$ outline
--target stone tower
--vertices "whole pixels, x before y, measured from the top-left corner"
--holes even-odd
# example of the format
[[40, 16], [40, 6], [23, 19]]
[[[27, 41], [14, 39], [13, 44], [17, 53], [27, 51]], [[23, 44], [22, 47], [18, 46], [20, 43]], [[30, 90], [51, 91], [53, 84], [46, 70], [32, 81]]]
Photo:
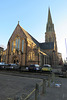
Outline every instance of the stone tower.
[[49, 49], [50, 60], [51, 58], [52, 64], [54, 66], [58, 65], [58, 58], [57, 45], [56, 36], [54, 28], [54, 24], [53, 24], [51, 15], [50, 11], [50, 7], [48, 10], [48, 19], [46, 27], [45, 38], [45, 43], [54, 43], [54, 47], [51, 52]]
[[50, 7], [48, 10], [48, 19], [46, 27], [45, 38], [45, 42], [54, 42], [55, 50], [57, 53], [57, 47], [56, 36], [54, 28], [54, 25], [52, 21], [50, 10]]

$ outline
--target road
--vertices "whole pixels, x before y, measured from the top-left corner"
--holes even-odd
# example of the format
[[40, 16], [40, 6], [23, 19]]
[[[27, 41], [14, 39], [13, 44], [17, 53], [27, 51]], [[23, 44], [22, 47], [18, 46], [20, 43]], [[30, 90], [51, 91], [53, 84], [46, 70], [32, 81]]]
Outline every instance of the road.
[[12, 99], [16, 96], [22, 96], [23, 98], [23, 100], [24, 100], [24, 99], [35, 87], [36, 83], [38, 83], [42, 81], [42, 79], [33, 78], [23, 77], [16, 75], [7, 75], [5, 72], [4, 75], [1, 71], [0, 76], [0, 100], [7, 100], [7, 98], [12, 98]]
[[[46, 92], [44, 95], [40, 95], [40, 100], [67, 100], [67, 78], [62, 78], [56, 77], [55, 80], [55, 84], [54, 84], [49, 87], [47, 87]], [[56, 86], [56, 84], [62, 84], [60, 86]]]
[[10, 75], [23, 77], [36, 78], [40, 79], [47, 78], [49, 77], [47, 76], [52, 74], [48, 73], [42, 73], [30, 72], [25, 72], [13, 71], [0, 70], [0, 74]]
[[[48, 76], [47, 74], [35, 73], [19, 72], [4, 71], [0, 71], [0, 100], [7, 100], [7, 98], [12, 98], [12, 100], [14, 99], [14, 97], [18, 96], [22, 96], [22, 100], [24, 100], [24, 99], [35, 87], [36, 83], [40, 84], [38, 83], [42, 82], [42, 79], [45, 78], [46, 78], [47, 80]], [[63, 78], [55, 77], [54, 84], [52, 83], [49, 88], [48, 86], [46, 89], [46, 93], [44, 95], [40, 94], [40, 100], [67, 100], [67, 79], [65, 78]], [[55, 85], [57, 82], [57, 84], [61, 84], [61, 85], [60, 87], [56, 87]], [[29, 100], [34, 100], [33, 98]]]

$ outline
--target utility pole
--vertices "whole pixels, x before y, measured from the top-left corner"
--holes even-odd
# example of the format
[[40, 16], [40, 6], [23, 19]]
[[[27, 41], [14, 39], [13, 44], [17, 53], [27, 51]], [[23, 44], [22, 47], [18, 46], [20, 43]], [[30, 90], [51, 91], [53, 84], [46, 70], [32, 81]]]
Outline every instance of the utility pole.
[[65, 37], [65, 41], [66, 53], [66, 63], [67, 61], [67, 42]]

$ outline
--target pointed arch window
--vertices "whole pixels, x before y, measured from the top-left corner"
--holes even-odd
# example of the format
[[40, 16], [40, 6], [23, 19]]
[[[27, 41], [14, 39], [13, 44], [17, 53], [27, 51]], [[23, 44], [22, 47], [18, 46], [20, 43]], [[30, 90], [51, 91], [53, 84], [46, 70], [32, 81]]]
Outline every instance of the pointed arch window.
[[18, 51], [20, 48], [20, 39], [18, 39]]
[[16, 49], [19, 50], [20, 50], [20, 37], [17, 36], [12, 42], [11, 52], [12, 50], [15, 54]]
[[15, 41], [15, 48], [19, 50], [20, 48], [20, 38], [18, 36]]
[[16, 44], [15, 48], [17, 49], [17, 38], [16, 40]]
[[49, 42], [51, 42], [51, 37], [49, 37]]
[[35, 60], [35, 54], [32, 50], [31, 52], [29, 52], [28, 56], [28, 60]]
[[12, 52], [13, 50], [13, 41], [12, 43]]
[[23, 53], [24, 45], [24, 40], [22, 40], [22, 51]]

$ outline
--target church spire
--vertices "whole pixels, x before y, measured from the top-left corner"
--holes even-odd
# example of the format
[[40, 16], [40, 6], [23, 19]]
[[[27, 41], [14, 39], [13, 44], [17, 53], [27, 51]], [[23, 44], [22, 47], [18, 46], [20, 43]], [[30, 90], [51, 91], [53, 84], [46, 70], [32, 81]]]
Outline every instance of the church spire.
[[50, 7], [48, 10], [48, 23], [52, 23], [51, 13], [50, 12]]
[[50, 7], [48, 10], [48, 19], [46, 28], [46, 32], [54, 31], [54, 25], [52, 21], [50, 10]]

